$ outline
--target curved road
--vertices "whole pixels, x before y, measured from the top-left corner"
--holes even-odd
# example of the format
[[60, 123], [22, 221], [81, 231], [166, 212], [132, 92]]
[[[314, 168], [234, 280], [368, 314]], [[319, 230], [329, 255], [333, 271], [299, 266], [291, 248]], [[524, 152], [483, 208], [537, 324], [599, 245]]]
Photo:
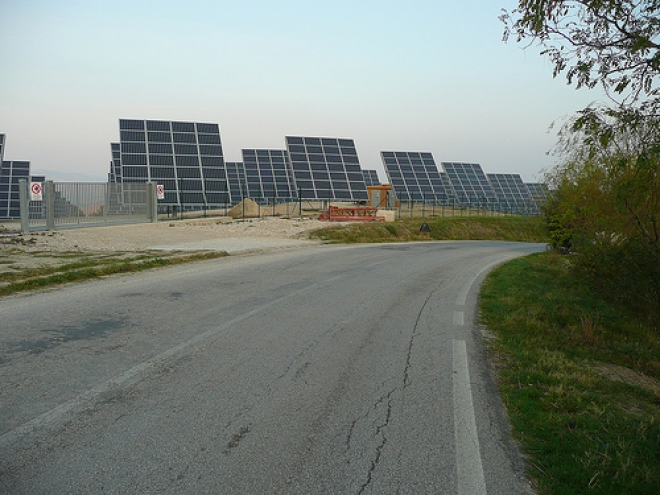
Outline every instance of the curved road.
[[522, 475], [522, 461], [511, 441], [500, 403], [483, 358], [476, 307], [479, 284], [488, 270], [501, 262], [544, 249], [542, 245], [477, 241], [363, 246], [328, 246], [222, 259], [97, 281], [0, 300], [0, 494], [149, 493], [280, 494], [511, 494], [531, 492]]

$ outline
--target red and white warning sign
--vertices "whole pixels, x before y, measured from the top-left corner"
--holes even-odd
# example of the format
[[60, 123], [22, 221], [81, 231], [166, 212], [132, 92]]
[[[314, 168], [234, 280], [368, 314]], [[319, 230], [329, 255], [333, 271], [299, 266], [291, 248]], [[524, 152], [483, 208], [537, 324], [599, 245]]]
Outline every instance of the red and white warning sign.
[[157, 184], [156, 187], [157, 199], [165, 199], [164, 186], [161, 184]]
[[33, 201], [42, 201], [43, 199], [43, 193], [42, 184], [39, 182], [31, 182], [30, 185], [30, 200]]

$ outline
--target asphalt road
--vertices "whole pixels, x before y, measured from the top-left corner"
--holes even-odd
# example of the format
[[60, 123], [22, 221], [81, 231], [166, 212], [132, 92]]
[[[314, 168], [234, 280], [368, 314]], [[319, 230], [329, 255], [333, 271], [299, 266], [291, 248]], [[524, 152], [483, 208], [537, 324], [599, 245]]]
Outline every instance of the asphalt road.
[[0, 494], [153, 494], [157, 493], [214, 494], [513, 494], [530, 492], [484, 357], [476, 307], [479, 284], [489, 269], [506, 260], [544, 249], [542, 245], [493, 242], [437, 242], [430, 243], [344, 247], [325, 246], [257, 255], [231, 257], [86, 283], [0, 300]]

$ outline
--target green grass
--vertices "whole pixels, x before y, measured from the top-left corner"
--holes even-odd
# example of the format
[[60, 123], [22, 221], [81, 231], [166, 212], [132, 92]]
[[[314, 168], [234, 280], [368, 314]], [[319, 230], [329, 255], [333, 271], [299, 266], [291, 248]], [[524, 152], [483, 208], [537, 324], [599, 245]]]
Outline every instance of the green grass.
[[[432, 240], [491, 240], [537, 242], [547, 242], [548, 236], [543, 219], [539, 217], [478, 217], [448, 217], [400, 219], [393, 223], [384, 223], [378, 222], [329, 224], [327, 228], [315, 230], [311, 234], [311, 238], [337, 243], [360, 243], [401, 242]], [[425, 233], [419, 230], [425, 221], [429, 227], [431, 232]]]
[[227, 252], [202, 252], [192, 254], [170, 253], [144, 253], [132, 255], [106, 255], [97, 257], [88, 255], [80, 256], [73, 262], [53, 266], [44, 266], [37, 268], [20, 270], [0, 274], [0, 297], [18, 292], [31, 290], [97, 278], [115, 274], [136, 272], [159, 267], [210, 259], [227, 256]]
[[660, 334], [628, 311], [599, 299], [570, 268], [571, 258], [545, 253], [512, 261], [492, 272], [483, 285], [481, 299], [482, 321], [495, 336], [489, 347], [498, 369], [498, 381], [514, 430], [530, 459], [530, 473], [542, 494], [660, 494]]

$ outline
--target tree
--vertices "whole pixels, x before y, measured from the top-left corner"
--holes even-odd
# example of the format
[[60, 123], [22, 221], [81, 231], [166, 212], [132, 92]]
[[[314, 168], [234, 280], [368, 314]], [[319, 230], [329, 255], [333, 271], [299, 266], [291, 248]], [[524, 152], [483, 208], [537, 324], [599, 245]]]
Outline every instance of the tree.
[[567, 124], [560, 133], [558, 149], [565, 159], [545, 176], [552, 192], [545, 211], [553, 245], [558, 248], [568, 247], [579, 253], [572, 265], [592, 282], [593, 287], [606, 297], [615, 299], [648, 316], [649, 322], [660, 329], [660, 132], [660, 118], [653, 118], [637, 111], [616, 109], [600, 112], [589, 108], [582, 111]]
[[[564, 162], [547, 175], [547, 179], [556, 191], [560, 192], [560, 203], [567, 203], [589, 217], [580, 222], [582, 233], [592, 239], [599, 233], [608, 232], [612, 237], [645, 245], [660, 254], [660, 134], [660, 118], [652, 118], [635, 110], [608, 109], [600, 111], [588, 108], [578, 113], [560, 132], [558, 151], [564, 156]], [[578, 190], [580, 194], [568, 194], [572, 190]]]
[[656, 82], [660, 71], [660, 0], [519, 0], [517, 8], [511, 12], [503, 11], [501, 18], [505, 25], [505, 40], [515, 33], [518, 42], [539, 43], [554, 65], [553, 76], [565, 74], [568, 83], [580, 87], [593, 88], [600, 85], [611, 99], [610, 105], [590, 106], [580, 111], [561, 128], [557, 149], [563, 160], [546, 178], [553, 192], [545, 212], [555, 247], [569, 246], [580, 253], [573, 264], [593, 282], [594, 287], [644, 313], [660, 329], [660, 88]]
[[543, 47], [542, 54], [549, 56], [554, 65], [553, 77], [565, 72], [568, 83], [581, 87], [592, 88], [600, 84], [609, 96], [621, 102], [629, 103], [658, 96], [660, 88], [656, 87], [655, 80], [660, 70], [660, 0], [520, 0], [518, 7], [510, 13], [504, 9], [500, 18], [505, 24], [504, 40], [515, 34], [518, 42], [526, 41], [537, 42]]

